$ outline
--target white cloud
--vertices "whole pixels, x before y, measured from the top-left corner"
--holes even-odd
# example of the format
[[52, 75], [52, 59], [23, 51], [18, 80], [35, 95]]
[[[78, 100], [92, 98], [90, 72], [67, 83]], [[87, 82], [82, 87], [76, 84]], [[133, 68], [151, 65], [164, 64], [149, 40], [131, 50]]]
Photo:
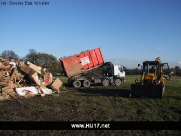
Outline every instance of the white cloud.
[[181, 65], [181, 61], [179, 61], [178, 64]]
[[164, 50], [166, 48], [162, 47], [157, 47], [157, 50]]

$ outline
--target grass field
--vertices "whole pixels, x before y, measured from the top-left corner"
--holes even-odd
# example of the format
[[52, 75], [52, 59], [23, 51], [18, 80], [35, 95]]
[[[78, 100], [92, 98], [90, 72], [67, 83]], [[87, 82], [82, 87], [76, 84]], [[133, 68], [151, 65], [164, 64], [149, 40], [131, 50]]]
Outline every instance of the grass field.
[[[88, 88], [83, 88], [76, 89], [66, 84], [67, 78], [65, 77], [59, 77], [65, 85], [66, 89], [62, 89], [59, 96], [50, 96], [46, 95], [45, 97], [34, 97], [26, 99], [21, 98], [8, 101], [4, 101], [0, 102], [0, 114], [1, 116], [0, 121], [181, 121], [181, 76], [173, 76], [171, 80], [167, 82], [165, 91], [163, 99], [145, 98], [129, 98], [130, 86], [135, 80], [136, 76], [126, 76], [126, 81], [119, 86], [112, 85], [107, 87], [97, 85], [93, 85]], [[117, 131], [109, 130], [73, 130], [75, 131], [67, 130], [62, 130], [58, 131], [54, 130], [25, 131], [25, 130], [14, 131], [8, 130], [10, 131], [1, 130], [0, 133], [2, 135], [69, 135], [100, 135], [98, 136], [105, 135], [109, 136], [120, 135], [170, 135], [181, 135], [181, 131], [163, 130], [156, 131], [146, 130], [115, 130]]]

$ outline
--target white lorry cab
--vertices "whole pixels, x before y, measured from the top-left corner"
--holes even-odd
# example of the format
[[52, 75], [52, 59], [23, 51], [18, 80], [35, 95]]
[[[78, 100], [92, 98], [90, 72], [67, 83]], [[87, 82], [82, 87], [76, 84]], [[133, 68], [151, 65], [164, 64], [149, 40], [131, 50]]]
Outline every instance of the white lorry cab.
[[123, 66], [118, 64], [119, 65], [114, 65], [114, 76], [121, 79], [123, 83], [125, 80], [125, 72]]

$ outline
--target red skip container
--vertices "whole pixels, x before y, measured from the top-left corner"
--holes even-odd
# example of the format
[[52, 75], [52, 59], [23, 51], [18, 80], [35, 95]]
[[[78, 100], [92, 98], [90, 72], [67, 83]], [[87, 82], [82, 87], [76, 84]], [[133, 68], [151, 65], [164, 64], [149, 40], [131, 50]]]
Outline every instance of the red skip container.
[[104, 59], [102, 55], [102, 53], [100, 49], [101, 48], [95, 48], [95, 49], [84, 51], [86, 52], [82, 52], [79, 54], [77, 54], [73, 56], [71, 56], [64, 58], [60, 58], [61, 65], [62, 65], [64, 70], [69, 78], [80, 74], [95, 68], [104, 64]]

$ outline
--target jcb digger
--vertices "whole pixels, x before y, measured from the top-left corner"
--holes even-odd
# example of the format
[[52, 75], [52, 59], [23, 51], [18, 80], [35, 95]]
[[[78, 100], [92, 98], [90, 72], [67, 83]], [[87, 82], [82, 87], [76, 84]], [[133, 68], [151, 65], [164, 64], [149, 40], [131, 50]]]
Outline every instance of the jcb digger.
[[[163, 94], [165, 90], [166, 80], [170, 80], [171, 77], [170, 72], [169, 66], [168, 63], [161, 63], [161, 59], [159, 57], [154, 60], [156, 61], [144, 61], [141, 70], [142, 74], [139, 82], [138, 78], [135, 79], [135, 84], [132, 84], [131, 87], [131, 97], [135, 97], [158, 98], [163, 98]], [[140, 65], [141, 64], [138, 64], [138, 68]]]

